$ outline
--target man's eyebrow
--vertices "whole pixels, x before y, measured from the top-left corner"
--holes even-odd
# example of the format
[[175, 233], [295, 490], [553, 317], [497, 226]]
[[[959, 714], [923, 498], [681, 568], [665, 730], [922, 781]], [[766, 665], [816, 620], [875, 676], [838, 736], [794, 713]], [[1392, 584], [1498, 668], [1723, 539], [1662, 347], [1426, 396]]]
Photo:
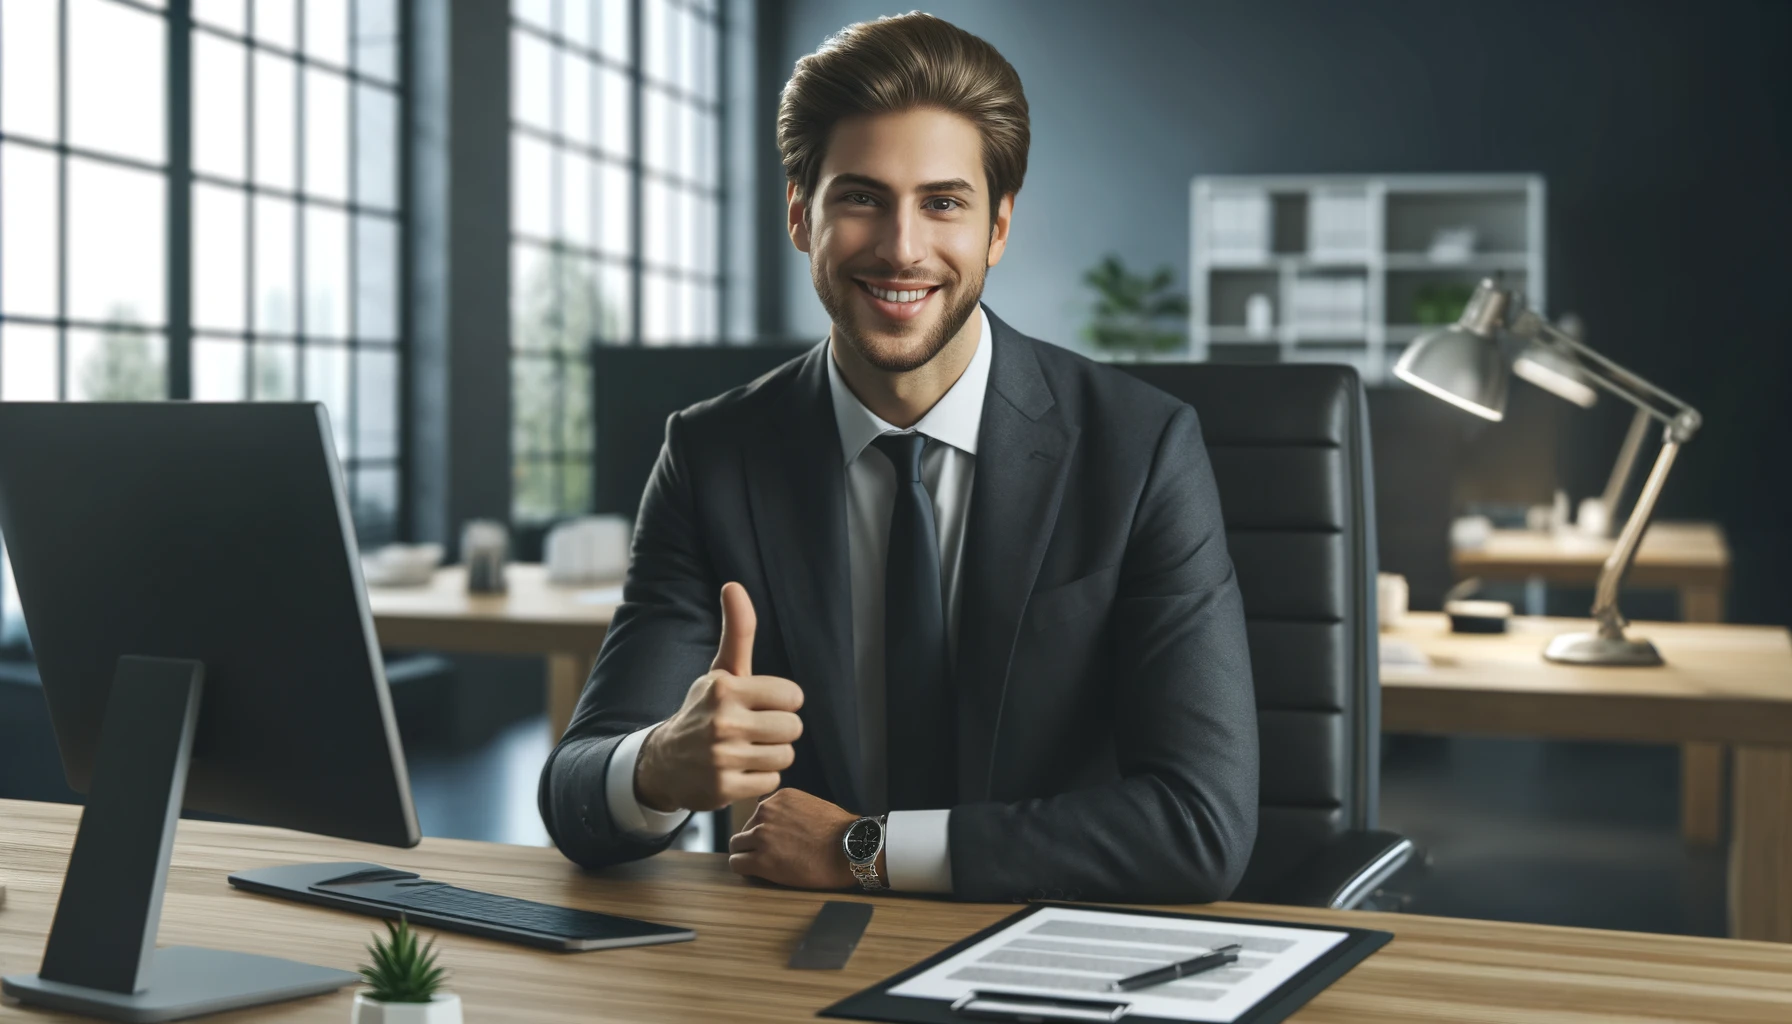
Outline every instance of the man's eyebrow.
[[[954, 178], [924, 183], [916, 187], [915, 192], [922, 193], [954, 192], [972, 194], [977, 191], [971, 183], [962, 178]], [[888, 185], [870, 176], [853, 173], [844, 173], [834, 176], [829, 186], [851, 185], [872, 188], [887, 192], [895, 191]]]

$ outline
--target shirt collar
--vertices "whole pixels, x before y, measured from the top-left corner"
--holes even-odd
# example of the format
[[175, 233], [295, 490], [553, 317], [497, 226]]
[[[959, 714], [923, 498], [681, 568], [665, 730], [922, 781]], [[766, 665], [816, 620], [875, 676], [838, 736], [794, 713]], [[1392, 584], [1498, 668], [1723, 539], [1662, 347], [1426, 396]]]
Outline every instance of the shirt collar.
[[[979, 337], [972, 359], [960, 377], [912, 429], [975, 456], [991, 361], [992, 342], [988, 318], [979, 302]], [[885, 433], [901, 431], [869, 410], [848, 387], [837, 367], [830, 351], [827, 360], [830, 392], [845, 465], [851, 465], [863, 449], [875, 438]]]

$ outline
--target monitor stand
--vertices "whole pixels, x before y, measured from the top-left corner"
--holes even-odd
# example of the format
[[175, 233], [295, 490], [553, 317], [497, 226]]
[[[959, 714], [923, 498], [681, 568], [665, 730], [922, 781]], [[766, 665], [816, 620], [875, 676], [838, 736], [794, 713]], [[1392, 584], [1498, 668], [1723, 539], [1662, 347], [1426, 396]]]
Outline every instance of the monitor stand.
[[122, 657], [118, 662], [100, 733], [90, 788], [39, 973], [0, 978], [0, 990], [26, 1004], [124, 1022], [167, 1021], [333, 991], [358, 980], [352, 973], [263, 956], [191, 947], [156, 948], [155, 942], [173, 841], [183, 798], [200, 704], [204, 665], [192, 660]]

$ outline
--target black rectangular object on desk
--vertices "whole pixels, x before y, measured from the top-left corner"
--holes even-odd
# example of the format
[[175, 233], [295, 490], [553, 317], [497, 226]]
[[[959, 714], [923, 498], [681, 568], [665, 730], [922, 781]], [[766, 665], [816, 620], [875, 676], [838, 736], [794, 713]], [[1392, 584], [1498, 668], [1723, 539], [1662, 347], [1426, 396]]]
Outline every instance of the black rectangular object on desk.
[[872, 916], [874, 907], [868, 903], [849, 901], [827, 901], [822, 907], [792, 954], [788, 964], [791, 969], [830, 970], [845, 968]]
[[[989, 1016], [956, 1012], [949, 1001], [890, 995], [890, 990], [984, 940], [1005, 931], [1024, 918], [1050, 907], [1073, 906], [1077, 909], [1115, 912], [1147, 918], [1178, 918], [1230, 924], [1262, 925], [1282, 929], [1309, 929], [1346, 934], [1342, 940], [1235, 1019], [1230, 1024], [1279, 1024], [1394, 937], [1390, 932], [1342, 926], [1141, 909], [1136, 907], [1038, 902], [1032, 904], [899, 973], [817, 1012], [820, 1017], [886, 1022], [890, 1024], [963, 1024], [968, 1019], [995, 1019]], [[1124, 1013], [1117, 1017], [1125, 1024], [1154, 1024], [1165, 1019]], [[1022, 1014], [1007, 1019], [1022, 1021], [1053, 1019]], [[1090, 999], [1065, 998], [1061, 1003], [1094, 1005]], [[1052, 1002], [1023, 996], [1027, 1001]]]
[[696, 938], [693, 930], [464, 889], [422, 878], [416, 874], [360, 861], [287, 865], [237, 872], [229, 876], [230, 885], [247, 891], [387, 918], [405, 917], [411, 923], [545, 948], [575, 951], [687, 941]]

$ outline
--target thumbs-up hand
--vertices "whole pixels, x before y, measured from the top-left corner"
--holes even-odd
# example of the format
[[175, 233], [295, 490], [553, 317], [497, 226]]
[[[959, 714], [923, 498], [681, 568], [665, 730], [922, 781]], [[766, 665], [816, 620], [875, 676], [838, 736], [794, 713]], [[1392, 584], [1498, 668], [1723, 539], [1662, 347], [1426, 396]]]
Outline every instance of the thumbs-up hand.
[[776, 676], [753, 676], [750, 662], [757, 620], [750, 597], [742, 585], [733, 581], [721, 588], [722, 626], [720, 643], [710, 671], [693, 682], [680, 709], [648, 735], [637, 758], [634, 783], [637, 800], [651, 809], [706, 811], [773, 792], [780, 786], [780, 772], [794, 761], [794, 743], [801, 733], [802, 690], [795, 682]]

